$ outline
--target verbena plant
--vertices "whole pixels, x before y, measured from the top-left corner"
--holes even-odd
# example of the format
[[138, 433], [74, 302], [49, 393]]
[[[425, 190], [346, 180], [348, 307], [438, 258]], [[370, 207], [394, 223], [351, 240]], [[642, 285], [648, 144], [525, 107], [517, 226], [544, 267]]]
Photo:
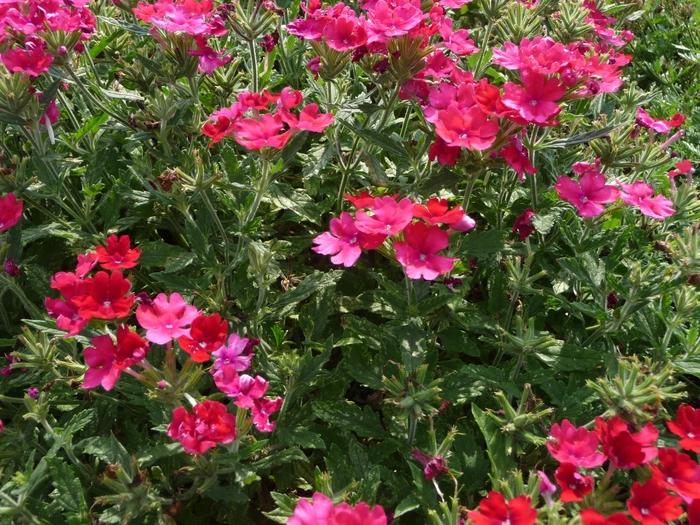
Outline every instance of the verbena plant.
[[27, 0], [0, 3], [0, 147], [0, 344], [5, 352], [0, 373], [0, 515], [6, 523], [289, 523], [293, 525], [511, 523], [700, 523], [700, 468], [695, 461], [700, 418], [689, 404], [662, 430], [682, 398], [697, 399], [700, 373], [700, 206], [693, 174], [697, 153], [698, 26], [683, 2], [667, 12], [632, 2], [476, 0], [367, 0], [356, 4], [276, 2]]

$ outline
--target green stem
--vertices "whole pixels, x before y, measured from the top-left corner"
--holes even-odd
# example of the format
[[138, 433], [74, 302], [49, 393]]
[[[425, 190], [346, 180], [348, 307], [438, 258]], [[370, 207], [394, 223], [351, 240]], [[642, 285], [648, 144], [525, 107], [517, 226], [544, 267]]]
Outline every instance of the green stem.
[[248, 40], [248, 45], [250, 54], [251, 64], [251, 73], [252, 91], [257, 93], [259, 89], [258, 68], [258, 64], [256, 44], [254, 39], [250, 39], [252, 40]]
[[257, 213], [263, 197], [266, 193], [271, 180], [271, 169], [269, 161], [265, 157], [261, 157], [261, 174], [254, 200], [244, 220], [243, 225], [245, 227], [252, 221]]

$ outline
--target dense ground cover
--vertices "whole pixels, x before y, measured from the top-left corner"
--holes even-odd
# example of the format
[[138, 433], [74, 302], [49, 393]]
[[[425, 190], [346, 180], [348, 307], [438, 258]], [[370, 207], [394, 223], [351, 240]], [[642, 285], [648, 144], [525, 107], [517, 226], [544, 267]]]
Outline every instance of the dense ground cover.
[[695, 410], [700, 389], [700, 206], [694, 172], [700, 153], [700, 19], [691, 2], [634, 2], [473, 0], [368, 0], [357, 3], [160, 0], [156, 1], [11, 0], [0, 3], [0, 263], [0, 523], [286, 523], [304, 525], [608, 523], [700, 523], [700, 412]]

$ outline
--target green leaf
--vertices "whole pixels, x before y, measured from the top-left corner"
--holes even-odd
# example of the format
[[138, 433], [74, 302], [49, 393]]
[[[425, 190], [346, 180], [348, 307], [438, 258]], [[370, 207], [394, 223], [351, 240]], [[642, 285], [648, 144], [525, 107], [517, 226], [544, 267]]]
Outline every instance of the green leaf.
[[309, 298], [312, 294], [321, 289], [335, 284], [342, 274], [342, 271], [337, 270], [329, 272], [321, 272], [317, 271], [309, 275], [295, 288], [279, 297], [273, 304], [268, 307], [268, 311], [265, 316], [268, 320], [285, 318], [294, 310], [297, 304]]
[[46, 459], [54, 490], [50, 496], [64, 510], [66, 518], [69, 524], [74, 525], [84, 524], [89, 522], [88, 511], [84, 491], [79, 478], [73, 470], [62, 460], [56, 457]]
[[487, 453], [490, 459], [492, 475], [494, 479], [505, 479], [508, 472], [516, 468], [515, 462], [509, 449], [508, 440], [497, 423], [475, 404], [472, 404], [472, 414], [485, 440], [487, 448]]
[[505, 246], [503, 238], [503, 232], [495, 229], [480, 231], [468, 233], [463, 240], [461, 252], [466, 256], [475, 257], [479, 259], [486, 259], [502, 251]]

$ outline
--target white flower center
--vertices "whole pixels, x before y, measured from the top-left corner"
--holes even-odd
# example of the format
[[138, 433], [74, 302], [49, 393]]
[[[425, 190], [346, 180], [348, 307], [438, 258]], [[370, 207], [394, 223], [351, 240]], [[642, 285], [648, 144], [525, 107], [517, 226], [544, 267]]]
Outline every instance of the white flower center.
[[640, 511], [641, 515], [646, 516], [647, 516], [651, 513], [650, 512], [647, 508], [641, 508]]
[[419, 260], [422, 262], [426, 261], [427, 257], [425, 254], [420, 254], [419, 256]]
[[103, 302], [103, 306], [107, 308], [111, 307], [112, 302], [108, 300]]
[[695, 434], [691, 432], [688, 432], [687, 435], [687, 437], [692, 439], [695, 438]]
[[168, 323], [164, 325], [166, 329], [171, 329], [173, 328], [173, 324], [169, 323]]

